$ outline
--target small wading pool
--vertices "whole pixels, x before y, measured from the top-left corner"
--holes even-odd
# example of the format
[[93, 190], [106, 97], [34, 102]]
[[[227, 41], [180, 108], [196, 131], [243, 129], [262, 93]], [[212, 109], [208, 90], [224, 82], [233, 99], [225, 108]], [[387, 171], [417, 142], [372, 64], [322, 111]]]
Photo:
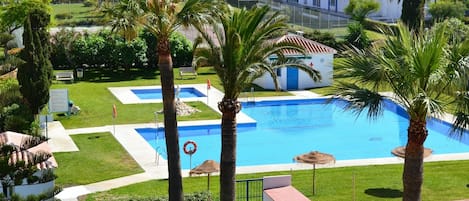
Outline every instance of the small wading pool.
[[[407, 136], [408, 119], [403, 109], [391, 101], [387, 102], [383, 116], [375, 120], [370, 120], [364, 115], [357, 117], [354, 113], [343, 110], [344, 101], [338, 100], [326, 105], [326, 99], [309, 100], [264, 101], [253, 104], [243, 104], [242, 111], [257, 121], [257, 124], [238, 124], [237, 135], [237, 166], [246, 166], [294, 163], [293, 158], [297, 155], [316, 150], [334, 155], [337, 160], [366, 159], [392, 157], [391, 150], [395, 148], [406, 144]], [[192, 168], [209, 159], [219, 161], [221, 146], [220, 125], [203, 125], [199, 126], [179, 127], [182, 169], [189, 169], [189, 156], [183, 153], [183, 144], [189, 140], [197, 142], [197, 151], [192, 157]], [[425, 143], [425, 147], [431, 148], [434, 154], [444, 154], [469, 152], [469, 139], [466, 134], [462, 139], [448, 136], [450, 128], [448, 123], [434, 119], [429, 119], [427, 123], [429, 134]], [[164, 131], [153, 128], [141, 128], [135, 130], [166, 160], [166, 151], [164, 135]]]
[[[162, 99], [162, 89], [158, 88], [154, 88], [150, 89], [131, 89], [131, 92], [135, 94], [138, 98], [145, 100], [152, 99]], [[205, 95], [196, 89], [191, 87], [188, 88], [184, 87], [185, 88], [180, 88], [179, 94], [179, 98], [191, 98], [206, 97]], [[175, 89], [175, 93], [177, 93], [177, 89]]]

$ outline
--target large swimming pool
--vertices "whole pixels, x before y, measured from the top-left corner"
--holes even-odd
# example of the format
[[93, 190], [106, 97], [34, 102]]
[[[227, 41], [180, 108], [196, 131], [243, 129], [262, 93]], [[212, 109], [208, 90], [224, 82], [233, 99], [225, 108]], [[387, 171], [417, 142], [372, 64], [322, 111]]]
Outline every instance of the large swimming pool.
[[[257, 121], [257, 124], [238, 124], [237, 151], [237, 166], [244, 166], [293, 163], [293, 157], [300, 154], [314, 150], [333, 154], [337, 160], [362, 159], [392, 157], [391, 150], [398, 146], [406, 145], [408, 120], [402, 109], [390, 101], [386, 103], [386, 109], [383, 116], [375, 120], [371, 120], [362, 115], [358, 117], [353, 112], [346, 112], [342, 109], [344, 102], [339, 100], [327, 105], [325, 99], [309, 100], [265, 101], [248, 104], [244, 104], [242, 111]], [[189, 156], [182, 151], [182, 146], [188, 139], [197, 142], [198, 149], [192, 158], [192, 167], [199, 164], [208, 159], [219, 161], [221, 148], [220, 125], [202, 125], [202, 126], [179, 127], [181, 150], [181, 161], [183, 169], [189, 169]], [[430, 120], [428, 123], [429, 135], [424, 146], [432, 149], [434, 154], [441, 154], [469, 152], [469, 140], [465, 138], [456, 138], [448, 137], [450, 127], [447, 123], [437, 120]], [[143, 137], [166, 159], [164, 135], [164, 131], [151, 128], [135, 129]]]

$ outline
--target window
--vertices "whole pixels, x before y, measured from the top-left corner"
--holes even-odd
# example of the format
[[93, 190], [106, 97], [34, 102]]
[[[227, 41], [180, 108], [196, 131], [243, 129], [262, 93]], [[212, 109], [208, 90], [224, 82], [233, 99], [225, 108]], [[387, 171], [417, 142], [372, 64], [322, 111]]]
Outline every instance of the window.
[[277, 68], [279, 69], [276, 69], [276, 73], [278, 77], [281, 77], [281, 68]]
[[329, 0], [329, 4], [331, 7], [335, 7], [336, 5], [336, 0]]
[[316, 7], [320, 7], [320, 0], [313, 0], [312, 3], [312, 5]]

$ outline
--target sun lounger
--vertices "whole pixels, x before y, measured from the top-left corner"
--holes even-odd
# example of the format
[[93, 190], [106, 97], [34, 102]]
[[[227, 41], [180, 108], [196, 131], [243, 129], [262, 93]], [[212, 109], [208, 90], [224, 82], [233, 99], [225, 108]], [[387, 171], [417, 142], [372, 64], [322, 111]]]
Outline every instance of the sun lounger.
[[187, 75], [191, 75], [197, 77], [197, 73], [194, 67], [191, 66], [187, 67], [179, 67], [179, 73], [182, 80], [183, 76]]

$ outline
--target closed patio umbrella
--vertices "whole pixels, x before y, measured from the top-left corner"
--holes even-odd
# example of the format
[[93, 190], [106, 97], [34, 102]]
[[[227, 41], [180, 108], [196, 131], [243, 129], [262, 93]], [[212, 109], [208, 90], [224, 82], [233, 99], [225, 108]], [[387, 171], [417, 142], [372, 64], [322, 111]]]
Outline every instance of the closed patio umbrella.
[[[400, 146], [398, 147], [397, 147], [391, 151], [392, 154], [396, 156], [401, 158], [405, 158], [405, 152], [406, 146]], [[432, 150], [428, 148], [424, 148], [424, 158], [425, 158], [431, 155], [432, 154]]]
[[302, 163], [313, 164], [313, 196], [315, 193], [315, 165], [318, 164], [326, 164], [332, 162], [336, 163], [335, 162], [335, 158], [331, 155], [326, 153], [322, 153], [317, 151], [311, 151], [313, 152], [306, 153], [295, 157], [294, 160], [297, 162]]
[[210, 174], [215, 172], [219, 172], [220, 168], [219, 164], [213, 160], [206, 160], [200, 165], [192, 169], [189, 173], [190, 175], [197, 174], [208, 174], [208, 179], [207, 190], [209, 190], [210, 182]]

